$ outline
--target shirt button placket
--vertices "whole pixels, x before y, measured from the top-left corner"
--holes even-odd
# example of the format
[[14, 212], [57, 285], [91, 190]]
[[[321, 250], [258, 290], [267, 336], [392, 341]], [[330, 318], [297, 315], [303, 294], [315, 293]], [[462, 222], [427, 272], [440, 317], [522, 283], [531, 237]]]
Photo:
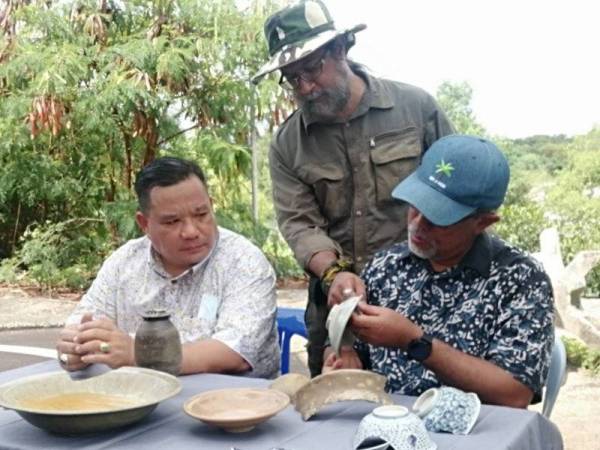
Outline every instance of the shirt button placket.
[[366, 246], [366, 214], [365, 190], [364, 181], [360, 175], [363, 169], [364, 163], [362, 156], [363, 149], [361, 148], [363, 141], [360, 135], [360, 118], [356, 118], [356, 123], [345, 122], [345, 136], [349, 161], [352, 168], [353, 180], [353, 201], [354, 213], [352, 218], [353, 222], [353, 257], [358, 265], [357, 270], [361, 269]]

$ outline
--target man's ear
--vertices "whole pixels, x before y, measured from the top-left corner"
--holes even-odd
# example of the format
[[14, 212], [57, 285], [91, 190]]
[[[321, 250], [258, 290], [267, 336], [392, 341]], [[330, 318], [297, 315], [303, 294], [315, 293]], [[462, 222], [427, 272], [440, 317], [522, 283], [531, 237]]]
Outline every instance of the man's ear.
[[500, 220], [500, 217], [494, 212], [485, 212], [477, 216], [476, 225], [478, 233], [483, 232], [487, 228]]
[[145, 216], [141, 211], [136, 211], [135, 220], [142, 232], [147, 233], [148, 221], [148, 220]]

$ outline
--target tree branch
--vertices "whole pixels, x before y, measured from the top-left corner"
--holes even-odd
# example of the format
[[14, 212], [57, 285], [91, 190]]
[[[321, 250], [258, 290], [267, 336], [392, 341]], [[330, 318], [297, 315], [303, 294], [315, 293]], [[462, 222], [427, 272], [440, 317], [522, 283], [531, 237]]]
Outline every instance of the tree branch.
[[172, 139], [186, 132], [199, 127], [199, 126], [198, 122], [192, 126], [183, 130], [181, 130], [174, 134], [158, 142], [157, 146], [159, 146]]

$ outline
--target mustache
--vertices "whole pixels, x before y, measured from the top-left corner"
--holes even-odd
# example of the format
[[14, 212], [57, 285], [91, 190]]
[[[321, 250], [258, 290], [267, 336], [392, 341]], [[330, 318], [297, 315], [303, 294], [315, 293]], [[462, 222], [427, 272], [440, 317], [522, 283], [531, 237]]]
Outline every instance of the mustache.
[[301, 101], [302, 102], [308, 102], [313, 101], [323, 96], [325, 92], [319, 91], [313, 91], [313, 92], [303, 95], [296, 94], [297, 99]]

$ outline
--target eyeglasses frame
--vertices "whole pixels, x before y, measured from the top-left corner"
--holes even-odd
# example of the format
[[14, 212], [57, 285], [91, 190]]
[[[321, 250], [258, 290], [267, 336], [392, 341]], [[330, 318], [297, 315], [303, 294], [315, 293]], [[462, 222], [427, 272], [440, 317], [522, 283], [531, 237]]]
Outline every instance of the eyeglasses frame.
[[300, 79], [308, 83], [312, 83], [322, 74], [325, 61], [330, 49], [326, 49], [322, 55], [313, 66], [303, 68], [292, 76], [285, 75], [282, 70], [278, 84], [286, 90], [291, 91], [296, 90], [300, 85]]

